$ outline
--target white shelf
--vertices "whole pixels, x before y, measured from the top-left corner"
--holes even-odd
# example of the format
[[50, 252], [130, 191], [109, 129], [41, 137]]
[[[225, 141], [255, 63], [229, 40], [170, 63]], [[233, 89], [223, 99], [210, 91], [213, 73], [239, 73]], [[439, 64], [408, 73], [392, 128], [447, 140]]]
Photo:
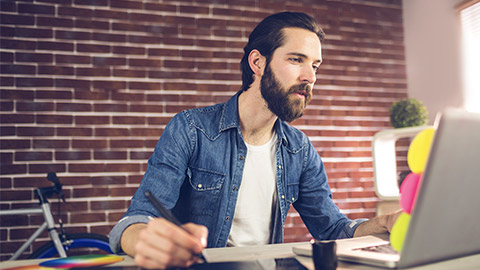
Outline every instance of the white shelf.
[[399, 196], [399, 190], [397, 180], [396, 152], [395, 145], [396, 141], [401, 138], [412, 137], [423, 130], [432, 127], [427, 125], [422, 126], [402, 128], [384, 130], [379, 132], [374, 135], [372, 145], [372, 149], [375, 185], [375, 191], [378, 197], [383, 200], [398, 200]]

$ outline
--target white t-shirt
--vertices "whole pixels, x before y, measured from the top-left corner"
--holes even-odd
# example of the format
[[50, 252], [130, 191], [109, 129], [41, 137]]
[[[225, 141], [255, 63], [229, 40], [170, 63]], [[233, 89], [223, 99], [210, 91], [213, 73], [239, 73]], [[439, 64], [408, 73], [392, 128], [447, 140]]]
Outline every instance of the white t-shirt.
[[272, 223], [272, 212], [276, 204], [276, 161], [275, 157], [277, 137], [274, 133], [272, 137], [266, 144], [259, 146], [255, 146], [247, 144], [247, 152], [242, 180], [239, 190], [236, 207], [231, 230], [226, 246], [244, 246], [264, 244], [270, 243]]

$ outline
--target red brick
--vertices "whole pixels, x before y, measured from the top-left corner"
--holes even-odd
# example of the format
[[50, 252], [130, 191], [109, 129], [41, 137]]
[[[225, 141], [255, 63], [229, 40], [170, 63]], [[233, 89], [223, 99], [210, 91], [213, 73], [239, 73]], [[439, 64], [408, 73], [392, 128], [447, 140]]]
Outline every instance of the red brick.
[[66, 165], [64, 164], [29, 164], [28, 169], [29, 173], [43, 173], [45, 174], [49, 172], [65, 172], [66, 170]]
[[55, 79], [55, 86], [58, 87], [69, 87], [85, 89], [85, 88], [89, 89], [91, 85], [91, 81], [90, 80], [70, 79]]
[[145, 99], [145, 94], [143, 93], [133, 93], [117, 92], [116, 94], [112, 96], [112, 100], [127, 101], [144, 101]]
[[108, 99], [108, 93], [106, 93], [102, 91], [85, 91], [84, 89], [80, 89], [80, 90], [74, 92], [74, 97], [75, 99], [86, 100], [104, 100]]
[[128, 106], [125, 104], [105, 104], [97, 103], [93, 105], [93, 110], [97, 112], [125, 112], [128, 110]]
[[91, 40], [92, 38], [92, 33], [84, 31], [72, 31], [56, 30], [55, 33], [55, 38], [58, 39], [77, 40]]
[[0, 101], [0, 111], [13, 111], [14, 106], [14, 102], [12, 101]]
[[91, 62], [92, 57], [88, 56], [71, 55], [55, 54], [55, 61], [56, 63], [75, 64], [90, 64]]
[[128, 38], [128, 42], [134, 43], [145, 44], [160, 44], [164, 42], [164, 38], [161, 36], [153, 36], [135, 35], [129, 35]]
[[107, 45], [91, 44], [76, 44], [76, 50], [80, 52], [99, 53], [110, 53], [111, 51], [111, 46]]
[[145, 55], [146, 53], [146, 49], [141, 47], [125, 46], [118, 46], [116, 45], [112, 47], [112, 52], [115, 54], [137, 55]]
[[9, 123], [33, 123], [35, 119], [35, 116], [30, 114], [1, 114], [0, 117], [0, 121], [2, 124]]
[[87, 149], [96, 149], [107, 148], [108, 144], [107, 140], [97, 139], [91, 139], [89, 140], [85, 139], [79, 140], [81, 139], [76, 139], [72, 140], [72, 148]]
[[104, 222], [106, 219], [105, 213], [88, 213], [86, 214], [80, 214], [72, 215], [71, 218], [71, 222], [74, 223], [89, 223], [100, 222]]
[[75, 74], [78, 76], [89, 77], [110, 77], [111, 73], [109, 68], [76, 68], [75, 70]]
[[[15, 226], [28, 225], [28, 218], [27, 216], [19, 215], [4, 215], [0, 220], [0, 226], [3, 227], [10, 227]], [[4, 198], [3, 195], [6, 194], [2, 192], [2, 198]], [[26, 197], [24, 198], [28, 199], [30, 198]], [[2, 247], [3, 249], [3, 244]]]
[[16, 78], [15, 79], [15, 85], [21, 87], [52, 87], [53, 85], [54, 80], [50, 78], [26, 78], [18, 77]]
[[91, 128], [86, 127], [84, 128], [68, 128], [58, 127], [57, 129], [56, 127], [56, 132], [57, 136], [65, 136], [69, 137], [74, 136], [92, 136], [93, 134], [93, 129]]
[[94, 134], [96, 135], [94, 136], [105, 136], [109, 137], [116, 136], [130, 136], [130, 131], [129, 129], [121, 128], [95, 128]]
[[130, 58], [132, 59], [128, 59], [128, 65], [133, 66], [138, 66], [143, 67], [147, 66], [152, 68], [157, 67], [162, 67], [163, 65], [163, 61], [159, 60], [144, 59], [140, 59]]
[[0, 21], [2, 25], [4, 24], [23, 25], [33, 25], [35, 24], [35, 20], [34, 17], [28, 15], [8, 14], [2, 14]]
[[[120, 22], [121, 23], [114, 22], [111, 26], [113, 30], [120, 31], [124, 31], [129, 32], [133, 34], [135, 32], [146, 32], [147, 26], [143, 24], [140, 24], [132, 22], [128, 22], [124, 23]], [[112, 16], [120, 16], [124, 18], [129, 16], [127, 12], [123, 14], [116, 14]], [[108, 14], [105, 16], [107, 17], [110, 15]], [[115, 12], [118, 13], [120, 12]]]
[[[20, 165], [14, 164], [2, 164], [4, 163], [0, 164], [0, 170], [1, 174], [25, 174], [27, 171], [27, 165], [23, 164], [18, 164]], [[2, 197], [2, 200], [6, 198]]]
[[67, 115], [37, 115], [36, 118], [37, 123], [54, 124], [72, 124], [73, 122], [73, 116]]
[[120, 188], [113, 188], [112, 187], [110, 196], [133, 196], [133, 195], [136, 191], [138, 187], [124, 187]]
[[53, 31], [50, 29], [41, 29], [29, 28], [25, 28], [17, 27], [15, 30], [15, 36], [18, 37], [37, 38], [52, 38], [53, 36]]
[[139, 82], [131, 81], [133, 82], [129, 82], [128, 87], [129, 85], [129, 89], [144, 90], [158, 90], [163, 89], [163, 85], [162, 83], [144, 82]]
[[145, 3], [145, 10], [157, 11], [161, 11], [165, 12], [166, 11], [171, 12], [175, 12], [177, 11], [177, 7], [176, 5], [160, 3], [147, 3], [149, 2]]
[[36, 102], [24, 101], [20, 101], [16, 103], [17, 112], [18, 111], [53, 111], [54, 109], [54, 104], [50, 102]]
[[16, 2], [15, 4], [12, 0], [12, 2], [11, 2], [4, 1], [0, 2], [0, 10], [2, 11], [6, 11], [15, 12], [16, 10]]
[[129, 15], [129, 19], [132, 21], [148, 22], [155, 23], [162, 23], [164, 20], [164, 16], [146, 13], [140, 13], [130, 12]]
[[39, 65], [37, 68], [38, 75], [39, 74], [59, 75], [74, 75], [74, 68], [70, 67], [59, 66], [43, 65]]
[[38, 139], [34, 139], [33, 142], [33, 148], [37, 149], [44, 148], [49, 149], [54, 148], [56, 149], [69, 148], [70, 144], [68, 140], [54, 140]]
[[127, 87], [127, 82], [123, 81], [115, 80], [111, 80], [113, 81], [93, 81], [93, 87], [96, 89], [100, 89], [119, 90], [126, 89]]
[[18, 127], [17, 130], [17, 135], [19, 136], [23, 136], [27, 137], [34, 136], [36, 137], [41, 136], [53, 136], [55, 133], [55, 129], [52, 127]]
[[[163, 131], [163, 129], [155, 128], [150, 128], [152, 127], [148, 128], [132, 128], [131, 131], [131, 136], [138, 137], [138, 136], [145, 137], [149, 136], [152, 137], [160, 137], [160, 136]], [[166, 125], [169, 121], [172, 118], [168, 117], [148, 117], [147, 120], [147, 124], [150, 125]]]
[[148, 160], [152, 153], [151, 151], [142, 151], [144, 152], [137, 151], [133, 151], [129, 153], [129, 158], [133, 160]]
[[36, 47], [36, 42], [31, 41], [21, 40], [17, 39], [15, 40], [3, 38], [1, 39], [0, 40], [0, 46], [1, 48], [10, 49], [17, 49], [30, 50], [34, 50]]
[[96, 6], [108, 6], [109, 1], [107, 0], [74, 0], [74, 4], [79, 5]]
[[164, 110], [163, 106], [155, 105], [132, 105], [130, 106], [129, 107], [129, 111], [132, 112], [146, 112], [144, 113], [151, 112], [164, 112]]
[[126, 184], [126, 177], [124, 176], [101, 176], [97, 177], [91, 177], [89, 180], [92, 184], [97, 186], [100, 185], [115, 185]]
[[61, 42], [51, 42], [44, 41], [40, 42], [37, 42], [37, 49], [45, 50], [60, 51], [74, 51], [74, 45], [73, 43]]
[[93, 13], [93, 10], [88, 8], [83, 8], [62, 6], [58, 6], [58, 15], [66, 16], [85, 17], [92, 17]]
[[[109, 19], [121, 20], [122, 21], [126, 19], [124, 18], [128, 18], [128, 12], [121, 11], [115, 10], [110, 10], [98, 9], [93, 10], [94, 14], [93, 16], [98, 18]], [[116, 29], [115, 26], [118, 23], [113, 23], [112, 25], [112, 29], [114, 30], [118, 30], [120, 29]]]
[[[113, 69], [113, 76], [116, 77], [130, 77], [143, 78], [147, 77], [147, 71], [145, 70], [141, 70], [125, 69], [115, 68], [117, 69]], [[129, 83], [129, 86], [131, 86], [131, 83]]]
[[[135, 139], [125, 140], [121, 140], [111, 139], [110, 142], [110, 148], [140, 148], [144, 147], [144, 140]], [[132, 134], [132, 136], [137, 136], [139, 135]]]
[[147, 54], [150, 56], [180, 56], [180, 50], [176, 49], [166, 48], [149, 48]]
[[103, 57], [95, 56], [97, 57], [93, 57], [93, 64], [96, 66], [111, 66], [120, 65], [122, 66], [127, 64], [127, 59], [119, 57]]
[[[94, 172], [104, 172], [105, 164], [101, 163], [100, 164], [96, 163], [81, 164], [79, 163], [69, 163], [68, 166], [68, 172], [79, 172], [83, 173]], [[76, 195], [75, 195], [75, 191], [73, 196], [78, 196]]]
[[55, 159], [60, 161], [69, 160], [91, 160], [91, 154], [90, 152], [80, 151], [55, 151]]
[[187, 38], [168, 38], [163, 40], [164, 44], [171, 45], [180, 45], [189, 46], [193, 46], [195, 41], [193, 39]]
[[76, 19], [74, 22], [74, 27], [77, 28], [82, 28], [93, 29], [97, 30], [100, 29], [105, 30], [109, 30], [110, 26], [110, 23], [108, 22], [96, 20], [89, 19], [89, 20]]
[[23, 13], [40, 14], [52, 14], [52, 16], [55, 12], [55, 7], [53, 6], [44, 5], [34, 4], [24, 4], [20, 3], [17, 7], [19, 13]]
[[127, 159], [127, 152], [123, 151], [94, 151], [93, 155], [94, 159], [99, 160], [123, 160]]
[[[4, 153], [0, 153], [0, 156], [1, 164], [12, 164], [13, 160], [13, 153], [8, 153], [2, 152]], [[5, 179], [1, 179], [2, 181]]]
[[110, 122], [110, 117], [108, 116], [75, 116], [75, 124], [83, 125], [88, 124], [86, 125], [105, 124], [109, 124]]
[[126, 207], [126, 202], [124, 201], [120, 201], [116, 200], [118, 201], [95, 201], [91, 202], [91, 209], [94, 210], [106, 210], [125, 209]]

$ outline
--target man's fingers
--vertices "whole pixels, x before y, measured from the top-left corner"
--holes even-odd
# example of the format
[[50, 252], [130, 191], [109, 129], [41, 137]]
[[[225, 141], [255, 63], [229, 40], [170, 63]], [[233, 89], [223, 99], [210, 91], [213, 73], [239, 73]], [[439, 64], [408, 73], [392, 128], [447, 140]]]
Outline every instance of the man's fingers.
[[201, 252], [206, 245], [206, 239], [209, 231], [203, 226], [193, 224], [187, 225], [183, 228], [177, 226], [163, 218], [157, 218], [150, 221], [145, 229], [140, 232], [138, 241], [135, 247], [136, 252], [135, 259], [137, 265], [147, 268], [165, 268], [174, 266], [181, 267], [187, 267], [194, 263], [197, 258], [193, 255]]
[[136, 251], [135, 261], [140, 266], [148, 268], [164, 268], [174, 266], [186, 267], [192, 264], [193, 256], [191, 252], [182, 248], [177, 246], [167, 239], [161, 237], [155, 236], [148, 237], [147, 233], [140, 235], [140, 240], [135, 247]]
[[[174, 245], [186, 250], [193, 254], [199, 253], [203, 250], [203, 246], [200, 239], [188, 231], [166, 220], [166, 219], [161, 218], [150, 221], [154, 223], [152, 223], [152, 229], [154, 229], [156, 234], [160, 235], [164, 238], [170, 240]], [[174, 247], [168, 246], [167, 245], [166, 250], [170, 250]]]
[[182, 226], [191, 234], [195, 237], [200, 240], [202, 247], [204, 248], [207, 246], [208, 230], [205, 226], [192, 223], [188, 223]]

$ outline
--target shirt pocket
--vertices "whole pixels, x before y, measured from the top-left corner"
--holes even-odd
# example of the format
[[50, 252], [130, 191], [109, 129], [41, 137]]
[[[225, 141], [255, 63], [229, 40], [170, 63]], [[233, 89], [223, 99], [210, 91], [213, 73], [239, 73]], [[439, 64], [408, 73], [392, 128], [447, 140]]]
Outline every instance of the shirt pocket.
[[195, 215], [207, 215], [212, 216], [218, 210], [220, 201], [221, 201], [220, 194], [226, 176], [223, 173], [211, 170], [193, 167], [189, 167], [187, 170], [187, 176], [188, 176], [191, 189], [190, 190], [191, 213]]

